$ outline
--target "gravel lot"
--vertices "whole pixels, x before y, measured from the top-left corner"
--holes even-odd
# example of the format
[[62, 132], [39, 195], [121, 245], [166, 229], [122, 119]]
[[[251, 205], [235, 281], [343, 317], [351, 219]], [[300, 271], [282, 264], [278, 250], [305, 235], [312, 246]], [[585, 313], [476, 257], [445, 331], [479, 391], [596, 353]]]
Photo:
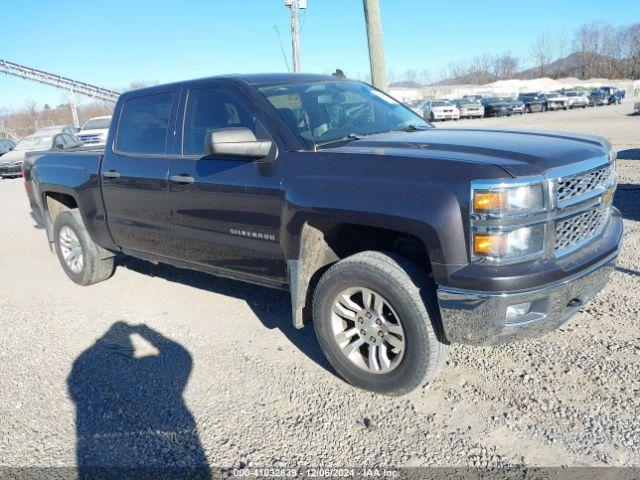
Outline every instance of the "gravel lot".
[[640, 199], [640, 184], [640, 116], [631, 116], [632, 99], [623, 105], [575, 111], [532, 114], [514, 118], [448, 122], [446, 126], [509, 127], [566, 130], [607, 136], [619, 152], [620, 189], [615, 200], [625, 217], [625, 241], [616, 272], [606, 289], [560, 330], [534, 341], [493, 348], [452, 347], [447, 366], [433, 383], [402, 398], [388, 398], [354, 389], [335, 376], [323, 359], [310, 326], [298, 332], [290, 326], [290, 304], [287, 294], [126, 258], [111, 280], [88, 288], [79, 287], [69, 281], [46, 245], [44, 232], [31, 221], [21, 179], [0, 181], [0, 330], [0, 466], [144, 465], [194, 465], [205, 461], [214, 466], [404, 466], [609, 465], [640, 466]]

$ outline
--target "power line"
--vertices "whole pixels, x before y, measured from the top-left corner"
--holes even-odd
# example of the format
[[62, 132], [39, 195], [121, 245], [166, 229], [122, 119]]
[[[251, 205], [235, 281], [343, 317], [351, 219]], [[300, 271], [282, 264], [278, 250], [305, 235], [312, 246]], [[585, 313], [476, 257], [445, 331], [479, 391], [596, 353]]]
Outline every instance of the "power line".
[[280, 35], [279, 30], [277, 25], [274, 25], [274, 26], [280, 46], [284, 61], [288, 72], [292, 71], [290, 70], [287, 58], [282, 41]]

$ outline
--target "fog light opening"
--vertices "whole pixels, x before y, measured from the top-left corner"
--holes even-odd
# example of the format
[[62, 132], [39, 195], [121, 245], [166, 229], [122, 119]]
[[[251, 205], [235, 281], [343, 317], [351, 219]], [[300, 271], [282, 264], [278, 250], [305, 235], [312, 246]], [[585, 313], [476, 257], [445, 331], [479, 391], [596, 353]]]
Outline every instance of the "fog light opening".
[[506, 312], [506, 316], [507, 322], [515, 320], [521, 317], [526, 315], [530, 312], [531, 308], [531, 302], [525, 302], [508, 306]]
[[573, 298], [567, 303], [567, 307], [573, 308], [580, 307], [584, 304], [583, 300], [579, 298]]

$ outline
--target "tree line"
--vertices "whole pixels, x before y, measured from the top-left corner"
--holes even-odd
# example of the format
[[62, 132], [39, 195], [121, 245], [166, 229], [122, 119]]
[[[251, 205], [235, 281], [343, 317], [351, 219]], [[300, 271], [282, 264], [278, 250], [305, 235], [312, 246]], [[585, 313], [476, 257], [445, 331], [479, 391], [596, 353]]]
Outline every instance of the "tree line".
[[486, 53], [478, 56], [451, 62], [438, 74], [427, 69], [419, 70], [410, 69], [399, 75], [393, 71], [389, 71], [389, 81], [420, 84], [449, 83], [484, 84], [499, 80], [519, 78], [552, 77], [550, 78], [573, 77], [584, 79], [600, 77], [614, 79], [640, 79], [640, 22], [617, 27], [601, 21], [580, 25], [571, 36], [565, 28], [554, 32], [544, 31], [532, 42], [525, 57], [520, 59], [508, 51], [497, 54]]

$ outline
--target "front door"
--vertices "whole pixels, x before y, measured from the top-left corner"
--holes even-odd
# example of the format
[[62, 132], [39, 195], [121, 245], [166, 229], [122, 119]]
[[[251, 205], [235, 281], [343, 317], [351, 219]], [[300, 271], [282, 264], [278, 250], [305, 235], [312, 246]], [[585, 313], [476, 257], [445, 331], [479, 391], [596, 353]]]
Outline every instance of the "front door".
[[207, 155], [205, 144], [207, 132], [223, 128], [236, 127], [250, 128], [259, 139], [271, 138], [268, 132], [232, 90], [221, 87], [192, 88], [183, 98], [182, 145], [176, 144], [176, 152], [169, 169], [169, 187], [176, 237], [174, 256], [189, 262], [282, 282], [285, 276], [285, 265], [279, 234], [284, 198], [280, 184], [281, 175], [277, 163], [235, 156]]
[[130, 97], [125, 103], [120, 114], [116, 137], [113, 142], [113, 148], [106, 148], [102, 171], [102, 188], [108, 227], [116, 244], [126, 250], [157, 255], [168, 255], [171, 251], [173, 239], [173, 230], [170, 205], [167, 190], [167, 177], [170, 157], [168, 153], [173, 148], [172, 105], [177, 101], [175, 91], [165, 91], [138, 97]]

